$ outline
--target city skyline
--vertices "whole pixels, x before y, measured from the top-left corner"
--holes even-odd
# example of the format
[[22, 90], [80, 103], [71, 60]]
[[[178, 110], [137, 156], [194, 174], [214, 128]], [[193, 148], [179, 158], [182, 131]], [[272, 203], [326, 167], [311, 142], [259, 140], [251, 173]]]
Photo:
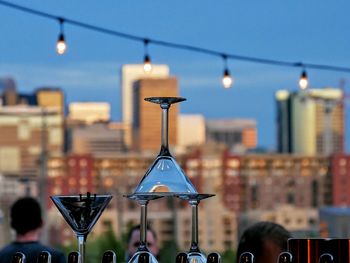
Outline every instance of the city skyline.
[[[107, 3], [98, 5], [84, 2], [84, 12], [76, 13], [82, 2], [69, 3], [61, 3], [33, 1], [29, 4], [25, 1], [15, 1], [19, 4], [98, 25], [153, 38], [191, 44], [244, 55], [342, 66], [350, 65], [350, 56], [347, 50], [350, 39], [345, 30], [350, 23], [346, 18], [346, 10], [349, 10], [350, 4], [345, 1], [335, 3], [303, 2], [283, 3], [276, 1], [265, 3], [232, 3], [228, 1], [217, 3], [195, 1], [190, 3], [180, 2], [169, 4], [158, 1], [151, 3], [140, 3], [136, 6], [126, 3]], [[66, 24], [65, 29], [68, 46], [67, 54], [63, 56], [56, 56], [54, 47], [58, 32], [59, 26], [44, 19], [1, 7], [0, 14], [5, 22], [0, 27], [0, 31], [5, 40], [0, 43], [2, 58], [0, 62], [0, 77], [13, 76], [17, 82], [19, 92], [27, 92], [41, 86], [54, 86], [62, 88], [66, 92], [67, 102], [78, 101], [106, 101], [112, 104], [112, 118], [121, 121], [120, 69], [123, 64], [136, 64], [143, 61], [143, 46], [137, 43], [89, 32]], [[202, 114], [208, 119], [217, 118], [253, 118], [257, 120], [258, 145], [272, 149], [276, 149], [276, 110], [274, 98], [274, 92], [280, 89], [297, 90], [297, 83], [300, 73], [300, 68], [286, 68], [262, 65], [229, 60], [228, 64], [236, 84], [229, 90], [224, 90], [221, 86], [220, 80], [224, 65], [220, 59], [195, 53], [168, 49], [150, 45], [149, 50], [153, 63], [169, 65], [171, 74], [179, 79], [180, 95], [188, 99], [180, 108], [181, 113]], [[312, 88], [337, 87], [342, 79], [346, 79], [345, 90], [349, 93], [348, 82], [349, 74], [307, 69]], [[349, 120], [346, 121], [346, 137], [349, 137]], [[347, 151], [350, 143], [346, 140]]]

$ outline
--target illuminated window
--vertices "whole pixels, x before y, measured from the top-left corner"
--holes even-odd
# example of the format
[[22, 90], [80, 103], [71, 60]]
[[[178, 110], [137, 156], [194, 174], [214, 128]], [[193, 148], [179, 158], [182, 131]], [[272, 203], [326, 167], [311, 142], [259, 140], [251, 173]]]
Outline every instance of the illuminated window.
[[82, 167], [86, 167], [87, 165], [87, 161], [85, 159], [81, 159], [80, 162], [80, 166]]
[[70, 159], [69, 162], [69, 166], [74, 166], [76, 162], [75, 161], [74, 159]]

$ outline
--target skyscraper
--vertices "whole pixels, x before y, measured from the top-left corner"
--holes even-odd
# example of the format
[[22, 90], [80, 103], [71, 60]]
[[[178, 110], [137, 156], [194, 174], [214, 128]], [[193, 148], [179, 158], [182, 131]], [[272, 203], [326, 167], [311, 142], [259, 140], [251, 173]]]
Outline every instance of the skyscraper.
[[[169, 67], [166, 65], [152, 65], [152, 71], [147, 73], [144, 71], [143, 64], [135, 64], [133, 65], [124, 65], [121, 70], [121, 78], [122, 112], [122, 120], [126, 126], [127, 125], [132, 126], [133, 122], [133, 88], [136, 81], [142, 78], [152, 78], [150, 79], [159, 78], [165, 78], [169, 76]], [[125, 143], [129, 146], [131, 145], [132, 135], [130, 134], [125, 134]]]
[[[133, 148], [139, 150], [156, 151], [160, 149], [161, 135], [161, 110], [160, 105], [144, 101], [144, 98], [149, 97], [174, 97], [178, 96], [178, 89], [177, 80], [174, 76], [170, 78], [156, 79], [142, 79], [136, 82], [134, 93], [133, 140]], [[169, 113], [169, 147], [176, 145], [177, 139], [177, 127], [178, 103], [171, 106]]]
[[344, 148], [344, 111], [342, 105], [342, 99], [343, 95], [341, 89], [331, 88], [323, 89], [312, 89], [300, 92], [289, 92], [285, 90], [278, 91], [275, 95], [277, 103], [278, 151], [286, 153], [315, 154], [329, 154], [342, 152]]

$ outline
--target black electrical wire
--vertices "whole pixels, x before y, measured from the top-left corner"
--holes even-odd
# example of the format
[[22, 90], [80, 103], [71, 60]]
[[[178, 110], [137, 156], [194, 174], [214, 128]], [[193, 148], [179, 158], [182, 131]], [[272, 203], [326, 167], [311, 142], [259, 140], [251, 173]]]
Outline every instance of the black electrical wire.
[[226, 57], [227, 59], [231, 59], [250, 62], [256, 63], [273, 65], [278, 66], [295, 67], [324, 70], [332, 71], [345, 72], [350, 72], [350, 67], [343, 67], [327, 65], [315, 64], [311, 63], [293, 62], [284, 61], [271, 59], [267, 59], [255, 57], [239, 55], [235, 54], [227, 53], [209, 49], [185, 44], [182, 44], [142, 37], [135, 35], [122, 32], [101, 27], [89, 24], [75, 20], [58, 16], [26, 7], [12, 3], [2, 0], [0, 0], [0, 5], [35, 15], [55, 20], [62, 21], [65, 23], [73, 25], [94, 31], [119, 37], [131, 40], [145, 42], [147, 39], [148, 44], [152, 44], [172, 48], [179, 49], [221, 57]]

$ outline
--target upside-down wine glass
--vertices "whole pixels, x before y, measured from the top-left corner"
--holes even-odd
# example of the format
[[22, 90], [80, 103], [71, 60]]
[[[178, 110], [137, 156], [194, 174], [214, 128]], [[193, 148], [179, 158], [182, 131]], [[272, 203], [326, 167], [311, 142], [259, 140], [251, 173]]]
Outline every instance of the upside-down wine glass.
[[195, 188], [170, 153], [168, 142], [168, 115], [171, 104], [177, 103], [185, 100], [184, 98], [178, 97], [151, 97], [144, 99], [149, 102], [159, 104], [162, 110], [161, 139], [161, 145], [160, 152], [145, 174], [136, 188], [133, 194], [126, 196], [130, 199], [135, 200], [141, 205], [140, 244], [138, 250], [129, 262], [137, 263], [140, 255], [145, 255], [146, 252], [150, 255], [149, 260], [151, 262], [158, 262], [149, 251], [147, 247], [147, 242], [146, 238], [147, 234], [147, 205], [149, 201], [166, 196], [171, 196], [182, 195], [186, 196], [192, 194], [198, 194]]
[[77, 237], [78, 243], [78, 248], [81, 258], [81, 263], [85, 263], [85, 246], [86, 240], [88, 235], [106, 207], [110, 201], [113, 195], [92, 195], [88, 191], [87, 194], [83, 195], [51, 196], [52, 200], [66, 221], [75, 233]]
[[198, 228], [198, 206], [201, 200], [214, 196], [213, 194], [194, 194], [190, 195], [179, 195], [178, 197], [182, 199], [188, 200], [189, 204], [191, 205], [192, 217], [192, 224], [191, 245], [188, 254], [187, 253], [188, 257], [187, 259], [188, 263], [206, 263], [207, 259], [206, 257], [201, 251], [199, 247]]

